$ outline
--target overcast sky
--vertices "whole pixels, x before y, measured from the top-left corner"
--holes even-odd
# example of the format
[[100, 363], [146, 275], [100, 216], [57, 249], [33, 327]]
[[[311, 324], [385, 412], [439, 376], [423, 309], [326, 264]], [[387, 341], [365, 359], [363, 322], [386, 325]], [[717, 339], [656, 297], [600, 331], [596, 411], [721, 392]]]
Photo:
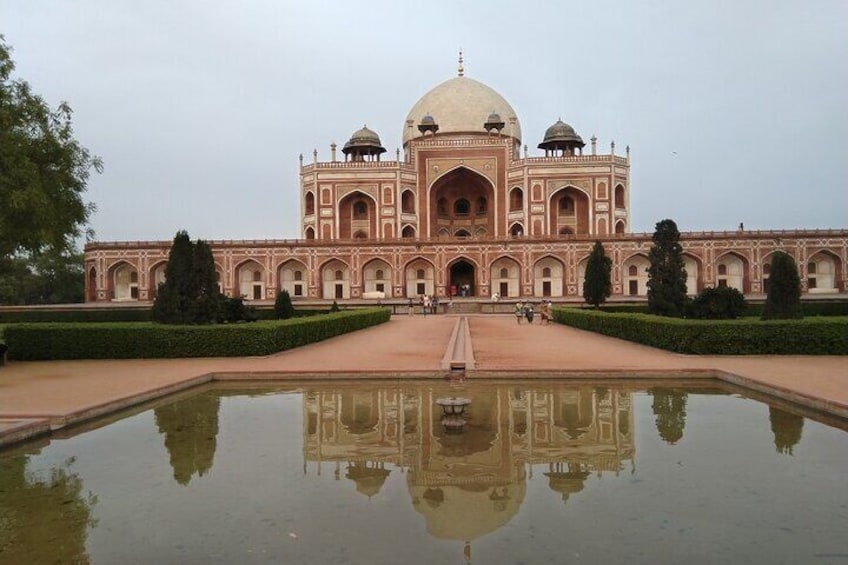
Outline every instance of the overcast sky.
[[407, 111], [432, 87], [456, 75], [458, 48], [464, 49], [466, 75], [496, 89], [516, 110], [532, 156], [546, 129], [561, 116], [586, 140], [596, 134], [601, 152], [614, 140], [618, 154], [631, 145], [631, 228], [651, 232], [658, 219], [673, 218], [682, 231], [735, 229], [741, 220], [747, 229], [846, 228], [848, 219], [848, 5], [845, 0], [800, 2], [767, 0], [598, 2], [398, 1], [338, 2], [261, 0], [229, 1], [0, 0], [0, 31], [13, 48], [17, 77], [24, 79], [53, 106], [64, 100], [72, 106], [77, 139], [105, 162], [105, 173], [92, 177], [87, 196], [98, 208], [91, 222], [99, 240], [171, 239], [178, 229], [187, 229], [193, 238], [220, 239], [294, 238], [299, 236], [298, 155], [329, 160], [329, 143], [343, 144], [363, 124], [377, 131], [393, 160]]

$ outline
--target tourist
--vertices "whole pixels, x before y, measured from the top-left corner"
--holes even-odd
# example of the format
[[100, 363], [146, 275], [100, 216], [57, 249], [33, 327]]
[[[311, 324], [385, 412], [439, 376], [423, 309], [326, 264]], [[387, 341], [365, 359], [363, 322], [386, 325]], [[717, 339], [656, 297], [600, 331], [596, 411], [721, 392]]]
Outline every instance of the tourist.
[[518, 324], [522, 323], [521, 322], [522, 317], [524, 317], [524, 309], [522, 304], [519, 300], [515, 305], [514, 310], [514, 314], [516, 318]]
[[432, 301], [432, 311], [433, 315], [438, 313], [439, 300], [437, 296], [433, 294]]
[[413, 316], [414, 312], [414, 303], [412, 298], [410, 297], [408, 301], [408, 316]]
[[528, 323], [532, 325], [534, 316], [534, 310], [532, 304], [528, 302], [527, 306], [525, 308], [525, 315], [528, 322]]
[[431, 306], [431, 300], [429, 295], [424, 295], [423, 299], [422, 310], [424, 316], [426, 316]]

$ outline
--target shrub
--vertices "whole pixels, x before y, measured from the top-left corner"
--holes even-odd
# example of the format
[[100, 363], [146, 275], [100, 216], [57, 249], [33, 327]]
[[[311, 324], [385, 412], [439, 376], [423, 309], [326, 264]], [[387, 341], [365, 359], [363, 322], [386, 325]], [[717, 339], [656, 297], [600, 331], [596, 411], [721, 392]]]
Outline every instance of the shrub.
[[330, 313], [336, 313], [340, 311], [340, 309], [338, 303], [334, 300], [332, 304], [330, 309]]
[[281, 290], [276, 297], [274, 309], [276, 317], [279, 319], [287, 319], [292, 317], [296, 314], [289, 294], [287, 290]]
[[227, 323], [246, 322], [252, 322], [257, 320], [257, 316], [254, 308], [245, 304], [244, 297], [224, 297], [222, 300], [222, 305], [220, 309], [220, 316], [218, 321]]
[[652, 237], [653, 243], [649, 253], [650, 266], [648, 270], [648, 310], [653, 314], [665, 316], [680, 317], [684, 315], [687, 301], [686, 288], [687, 275], [684, 266], [682, 251], [682, 247], [679, 242], [680, 234], [675, 222], [668, 218], [657, 223]]
[[689, 310], [689, 316], [693, 318], [706, 319], [734, 319], [743, 315], [747, 307], [743, 294], [737, 289], [730, 287], [718, 287], [704, 289], [691, 303]]
[[169, 358], [194, 357], [233, 357], [266, 355], [304, 345], [389, 321], [389, 309], [362, 309], [306, 318], [296, 318], [280, 321], [266, 321], [249, 324], [187, 325], [167, 325], [151, 323], [13, 324], [5, 327], [4, 338], [9, 348], [9, 357], [18, 360]]
[[749, 318], [733, 320], [686, 320], [639, 314], [607, 313], [585, 309], [567, 308], [556, 308], [554, 312], [554, 320], [573, 327], [680, 353], [721, 355], [778, 354], [848, 355], [848, 317], [823, 317], [800, 320], [771, 321], [765, 322]]
[[610, 258], [605, 255], [604, 247], [600, 241], [595, 241], [592, 251], [587, 262], [583, 286], [583, 295], [586, 302], [596, 307], [605, 302], [607, 298], [611, 295], [611, 270], [612, 262]]
[[768, 290], [765, 307], [762, 314], [762, 320], [791, 319], [802, 317], [800, 297], [801, 293], [800, 279], [797, 267], [791, 256], [782, 251], [777, 251], [772, 255]]

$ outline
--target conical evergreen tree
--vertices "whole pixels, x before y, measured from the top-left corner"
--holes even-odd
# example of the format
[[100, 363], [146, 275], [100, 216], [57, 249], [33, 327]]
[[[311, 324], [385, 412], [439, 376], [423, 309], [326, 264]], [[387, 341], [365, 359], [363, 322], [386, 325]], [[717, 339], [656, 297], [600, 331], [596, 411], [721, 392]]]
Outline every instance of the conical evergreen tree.
[[179, 231], [174, 238], [165, 272], [165, 282], [159, 286], [153, 308], [153, 317], [155, 321], [168, 324], [194, 324], [215, 322], [219, 317], [222, 299], [217, 282], [217, 276], [210, 246], [202, 241], [192, 243], [186, 231]]
[[295, 312], [290, 296], [287, 290], [281, 290], [278, 294], [275, 303], [275, 314], [278, 319], [287, 319], [293, 317]]
[[682, 248], [679, 242], [680, 234], [674, 220], [666, 219], [657, 223], [653, 237], [653, 245], [649, 254], [650, 266], [648, 270], [648, 309], [650, 313], [664, 316], [683, 317], [687, 299], [686, 292], [686, 280], [687, 276], [682, 257]]
[[211, 323], [217, 321], [220, 317], [223, 297], [220, 292], [218, 284], [218, 279], [211, 248], [207, 242], [199, 240], [194, 244], [193, 263], [193, 288], [194, 296], [192, 317], [194, 323]]
[[596, 241], [587, 262], [585, 276], [583, 286], [583, 295], [586, 302], [596, 307], [605, 302], [607, 298], [611, 295], [611, 269], [612, 263], [610, 258], [605, 255], [604, 247], [600, 241]]
[[788, 319], [801, 318], [802, 314], [800, 298], [801, 294], [800, 278], [797, 267], [792, 257], [785, 252], [779, 251], [772, 255], [769, 277], [769, 286], [765, 306], [761, 318], [765, 320], [774, 319]]

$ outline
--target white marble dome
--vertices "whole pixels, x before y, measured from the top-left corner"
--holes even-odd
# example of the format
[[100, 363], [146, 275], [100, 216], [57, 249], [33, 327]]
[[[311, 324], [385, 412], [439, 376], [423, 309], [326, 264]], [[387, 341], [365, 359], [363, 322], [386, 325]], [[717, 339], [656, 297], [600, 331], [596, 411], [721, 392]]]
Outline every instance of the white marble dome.
[[[516, 113], [509, 103], [493, 89], [478, 81], [460, 75], [436, 86], [419, 99], [409, 112], [404, 123], [403, 138], [404, 146], [409, 140], [422, 136], [417, 127], [426, 115], [432, 116], [439, 127], [438, 133], [485, 133], [484, 125], [490, 114], [497, 113], [506, 124], [502, 133], [521, 141], [521, 128]], [[515, 124], [510, 124], [511, 118], [515, 118]], [[411, 129], [407, 124], [411, 119], [412, 123]]]

